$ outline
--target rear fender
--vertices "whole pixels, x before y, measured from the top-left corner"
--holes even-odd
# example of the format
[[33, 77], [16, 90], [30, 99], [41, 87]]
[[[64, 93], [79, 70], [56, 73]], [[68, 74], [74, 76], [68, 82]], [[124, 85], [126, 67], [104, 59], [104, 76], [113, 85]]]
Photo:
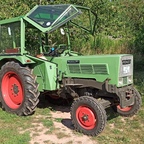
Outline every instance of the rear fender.
[[34, 63], [36, 62], [31, 59], [25, 56], [17, 55], [3, 55], [5, 56], [0, 56], [0, 69], [6, 62], [10, 61], [14, 61], [19, 63], [23, 65], [35, 64]]
[[60, 86], [57, 83], [57, 68], [56, 64], [54, 64], [46, 60], [44, 60], [34, 57], [27, 55], [25, 56], [24, 54], [23, 56], [19, 55], [4, 55], [6, 56], [1, 56], [0, 59], [0, 69], [6, 62], [10, 61], [14, 61], [26, 66], [27, 64], [32, 70], [33, 68], [33, 73], [37, 78], [37, 82], [39, 85], [39, 91], [50, 90], [55, 90]]

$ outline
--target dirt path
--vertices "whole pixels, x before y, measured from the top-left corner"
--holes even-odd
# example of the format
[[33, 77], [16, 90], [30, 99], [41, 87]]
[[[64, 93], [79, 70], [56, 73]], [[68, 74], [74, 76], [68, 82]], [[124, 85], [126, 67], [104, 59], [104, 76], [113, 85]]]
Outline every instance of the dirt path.
[[[31, 135], [31, 139], [30, 144], [98, 144], [92, 140], [91, 137], [89, 137], [85, 135], [78, 133], [73, 130], [73, 127], [71, 123], [70, 117], [70, 113], [68, 108], [61, 107], [57, 107], [56, 110], [57, 111], [51, 111], [51, 119], [53, 119], [53, 125], [54, 123], [53, 130], [49, 131], [48, 130], [42, 123], [33, 123], [33, 125], [34, 127], [30, 129]], [[56, 120], [60, 120], [61, 121], [56, 121]], [[40, 118], [40, 116], [36, 118]]]

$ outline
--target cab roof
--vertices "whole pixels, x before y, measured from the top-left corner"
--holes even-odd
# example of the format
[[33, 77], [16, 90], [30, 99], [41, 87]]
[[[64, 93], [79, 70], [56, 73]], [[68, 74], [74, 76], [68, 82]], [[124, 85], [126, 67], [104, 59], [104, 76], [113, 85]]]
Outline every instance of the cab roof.
[[54, 30], [63, 25], [69, 21], [73, 19], [78, 15], [81, 13], [81, 8], [88, 9], [89, 11], [89, 8], [85, 7], [83, 7], [71, 4], [62, 4], [58, 5], [37, 5], [29, 11], [26, 15], [13, 18], [9, 19], [3, 20], [0, 21], [0, 25], [11, 23], [19, 21], [21, 21], [21, 19], [23, 19], [38, 29], [43, 32], [50, 32]]
[[79, 8], [78, 10], [74, 5], [68, 5], [64, 4], [66, 5], [52, 5], [36, 6], [29, 12], [25, 15], [24, 19], [43, 32], [46, 32], [51, 31], [64, 24], [75, 17], [76, 17], [76, 15], [80, 14]]

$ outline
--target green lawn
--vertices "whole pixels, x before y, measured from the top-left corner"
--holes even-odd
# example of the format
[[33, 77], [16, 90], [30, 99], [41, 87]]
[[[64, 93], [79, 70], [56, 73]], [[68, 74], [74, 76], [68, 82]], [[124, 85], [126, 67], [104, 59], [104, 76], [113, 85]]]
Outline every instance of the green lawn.
[[29, 127], [29, 122], [30, 124], [31, 118], [29, 117], [19, 117], [15, 115], [9, 114], [5, 112], [0, 109], [0, 143], [3, 144], [28, 144], [29, 140], [30, 140], [30, 136], [28, 132], [25, 132], [22, 134], [19, 133], [19, 129], [23, 129], [23, 130]]
[[19, 116], [7, 113], [1, 109], [0, 110], [0, 144], [28, 144], [30, 140], [30, 128], [33, 127], [32, 123], [40, 123], [40, 122], [46, 127], [52, 128], [51, 127], [53, 126], [53, 122], [50, 119], [48, 120], [43, 119], [39, 118], [35, 118], [40, 115], [42, 116], [46, 116], [50, 115], [50, 110], [49, 108], [45, 108], [43, 109], [37, 108], [36, 113], [34, 115], [25, 117], [24, 116], [20, 117]]

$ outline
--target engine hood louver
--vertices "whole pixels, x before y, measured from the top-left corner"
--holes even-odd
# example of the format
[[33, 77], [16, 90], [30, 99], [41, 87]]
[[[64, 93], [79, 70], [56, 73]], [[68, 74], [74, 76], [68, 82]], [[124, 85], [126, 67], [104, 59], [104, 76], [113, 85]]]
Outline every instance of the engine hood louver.
[[84, 64], [76, 65], [78, 64], [70, 64], [72, 65], [68, 65], [69, 72], [72, 73], [77, 74], [75, 73], [80, 74], [106, 74], [104, 75], [108, 74], [108, 72], [107, 65], [105, 64], [96, 64], [92, 65]]

